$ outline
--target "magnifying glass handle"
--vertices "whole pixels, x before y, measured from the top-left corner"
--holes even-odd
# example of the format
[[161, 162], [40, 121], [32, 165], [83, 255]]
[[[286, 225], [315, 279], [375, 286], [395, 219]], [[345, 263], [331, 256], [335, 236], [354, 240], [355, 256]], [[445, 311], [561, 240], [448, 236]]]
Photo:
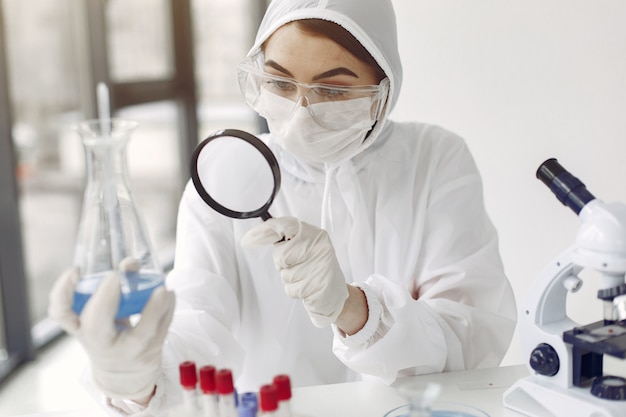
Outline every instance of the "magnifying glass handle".
[[[260, 217], [264, 221], [268, 220], [272, 218], [273, 218], [270, 214], [269, 212], [263, 212]], [[279, 243], [288, 240], [284, 237], [280, 240], [273, 243]]]

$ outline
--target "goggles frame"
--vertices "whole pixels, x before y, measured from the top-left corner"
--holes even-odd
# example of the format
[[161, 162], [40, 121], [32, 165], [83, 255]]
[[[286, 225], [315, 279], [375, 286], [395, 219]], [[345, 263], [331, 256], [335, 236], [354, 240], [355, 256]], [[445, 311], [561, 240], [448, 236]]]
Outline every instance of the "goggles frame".
[[[270, 74], [262, 70], [263, 54], [260, 53], [241, 62], [237, 67], [238, 82], [247, 104], [256, 111], [260, 111], [257, 106], [261, 93], [264, 89], [268, 92], [293, 101], [295, 107], [299, 104], [308, 106], [320, 103], [338, 102], [361, 98], [370, 98], [372, 102], [372, 119], [377, 121], [382, 114], [388, 98], [390, 80], [386, 77], [378, 85], [366, 85], [348, 86], [320, 83], [304, 83], [291, 78]], [[314, 94], [314, 99], [310, 98]]]

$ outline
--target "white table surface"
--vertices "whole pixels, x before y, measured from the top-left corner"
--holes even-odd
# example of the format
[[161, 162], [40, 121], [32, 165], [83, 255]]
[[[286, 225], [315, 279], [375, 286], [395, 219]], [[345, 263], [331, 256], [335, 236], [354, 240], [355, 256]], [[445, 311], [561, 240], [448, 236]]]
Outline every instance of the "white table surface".
[[442, 390], [438, 399], [442, 401], [460, 403], [478, 408], [488, 413], [490, 417], [518, 417], [522, 414], [503, 407], [502, 397], [505, 390], [519, 379], [529, 375], [525, 365], [425, 375], [400, 380], [392, 386], [371, 382], [359, 382], [318, 386], [293, 389], [292, 408], [298, 417], [382, 417], [389, 411], [407, 402], [399, 393], [396, 386], [407, 381], [432, 381], [441, 385]]
[[[432, 381], [441, 385], [442, 390], [438, 399], [442, 401], [460, 403], [478, 408], [488, 413], [490, 417], [518, 417], [522, 415], [502, 406], [502, 398], [504, 391], [520, 378], [528, 375], [528, 369], [523, 365], [426, 375], [402, 379], [390, 386], [374, 382], [358, 382], [293, 388], [292, 409], [296, 417], [382, 417], [389, 411], [407, 403], [398, 391], [397, 386], [408, 381]], [[31, 414], [19, 417], [103, 417], [108, 414], [102, 409], [81, 409], [62, 412]]]

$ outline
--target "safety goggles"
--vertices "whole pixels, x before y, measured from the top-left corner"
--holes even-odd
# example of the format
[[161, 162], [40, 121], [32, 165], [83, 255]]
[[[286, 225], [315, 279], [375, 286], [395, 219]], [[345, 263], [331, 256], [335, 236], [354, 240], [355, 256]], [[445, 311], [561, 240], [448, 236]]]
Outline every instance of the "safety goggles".
[[[267, 113], [272, 111], [264, 104], [263, 96], [269, 94], [290, 100], [293, 104], [293, 113], [301, 106], [306, 107], [312, 117], [322, 124], [327, 115], [329, 106], [337, 105], [337, 108], [345, 108], [348, 100], [367, 101], [370, 111], [371, 120], [378, 120], [384, 109], [389, 89], [389, 82], [388, 78], [383, 79], [378, 85], [344, 86], [316, 83], [302, 83], [290, 78], [269, 74], [260, 69], [260, 59], [250, 59], [241, 63], [237, 68], [239, 85], [248, 105], [263, 116], [268, 117]], [[344, 127], [335, 124], [334, 129], [340, 129]]]

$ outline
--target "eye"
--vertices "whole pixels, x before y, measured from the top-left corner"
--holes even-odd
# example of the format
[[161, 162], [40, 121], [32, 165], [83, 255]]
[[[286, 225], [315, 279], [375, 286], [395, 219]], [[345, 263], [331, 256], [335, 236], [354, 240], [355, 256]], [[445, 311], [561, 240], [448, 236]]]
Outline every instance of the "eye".
[[284, 93], [288, 93], [293, 91], [297, 89], [296, 85], [291, 82], [283, 80], [271, 79], [267, 79], [264, 84], [267, 88], [276, 92]]
[[346, 89], [327, 87], [316, 87], [312, 90], [317, 96], [326, 99], [334, 100], [338, 100], [345, 99], [348, 95], [348, 91], [344, 90]]

